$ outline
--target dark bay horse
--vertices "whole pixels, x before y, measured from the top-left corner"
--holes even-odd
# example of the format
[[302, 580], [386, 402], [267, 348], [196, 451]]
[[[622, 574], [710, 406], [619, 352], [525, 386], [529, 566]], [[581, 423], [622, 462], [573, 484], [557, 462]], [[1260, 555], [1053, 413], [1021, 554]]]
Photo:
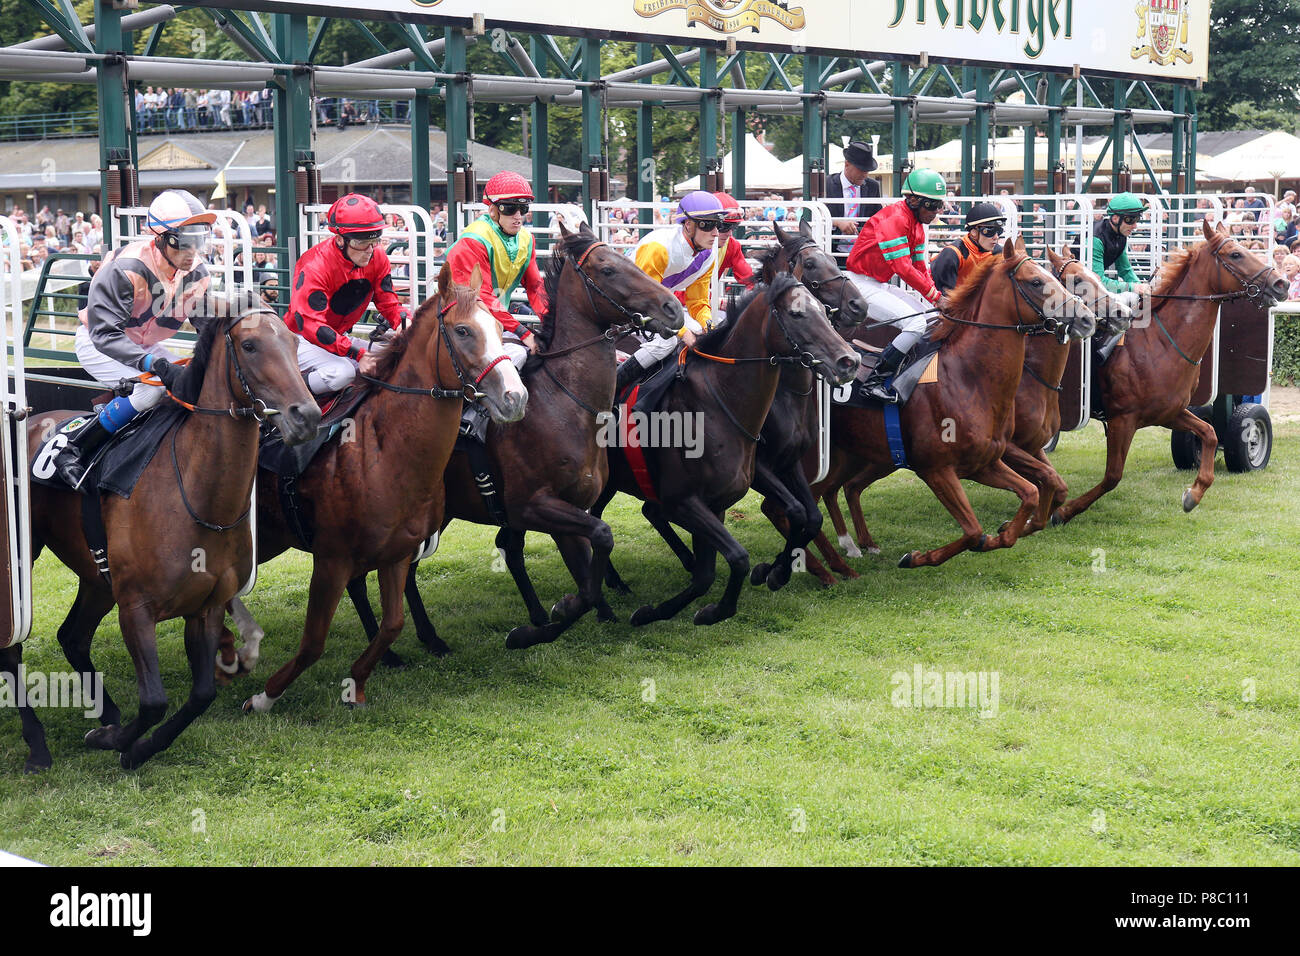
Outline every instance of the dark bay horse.
[[364, 705], [365, 684], [375, 664], [399, 634], [404, 623], [403, 588], [410, 562], [420, 544], [441, 527], [444, 496], [443, 473], [457, 434], [465, 394], [479, 395], [496, 422], [516, 421], [524, 415], [528, 394], [503, 349], [499, 324], [478, 299], [481, 278], [476, 269], [471, 286], [456, 286], [446, 265], [438, 278], [438, 294], [421, 305], [409, 326], [385, 349], [369, 395], [353, 416], [351, 440], [327, 443], [297, 480], [301, 496], [312, 516], [314, 535], [310, 547], [298, 539], [282, 511], [277, 476], [263, 469], [259, 475], [258, 559], [264, 562], [292, 547], [311, 551], [313, 566], [304, 630], [298, 653], [268, 680], [265, 690], [244, 703], [245, 711], [266, 712], [305, 669], [320, 658], [341, 595], [350, 580], [378, 568], [383, 611], [380, 631], [352, 667], [346, 702]]
[[[1039, 485], [1039, 506], [1023, 533], [1027, 535], [1045, 528], [1053, 509], [1066, 500], [1067, 486], [1050, 464], [1044, 448], [1061, 428], [1060, 389], [1073, 344], [1045, 331], [1027, 337], [1024, 370], [1016, 393], [1013, 432], [1003, 460], [1020, 475], [1031, 479], [1041, 472], [1025, 463], [1022, 456], [1027, 454], [1049, 468], [1047, 486]], [[1132, 312], [1121, 298], [1109, 292], [1096, 275], [1072, 255], [1067, 244], [1059, 255], [1049, 248], [1047, 253], [1053, 276], [1073, 295], [1093, 311], [1100, 329], [1104, 322], [1107, 335], [1125, 332], [1132, 319]], [[1086, 348], [1087, 342], [1077, 347]]]
[[[614, 539], [608, 524], [589, 513], [608, 477], [607, 453], [600, 437], [611, 415], [616, 372], [615, 339], [633, 329], [666, 336], [676, 334], [685, 320], [679, 301], [666, 289], [639, 269], [631, 259], [602, 244], [585, 224], [572, 234], [561, 224], [562, 238], [553, 251], [545, 275], [550, 311], [537, 331], [541, 350], [524, 372], [530, 396], [529, 413], [518, 423], [490, 426], [486, 444], [507, 521], [496, 540], [529, 611], [530, 623], [511, 630], [506, 646], [520, 648], [554, 640], [599, 601], [601, 585]], [[539, 531], [552, 535], [579, 588], [578, 593], [567, 595], [552, 609], [552, 620], [539, 602], [523, 561], [525, 532]], [[445, 475], [446, 505], [441, 527], [456, 519], [496, 525], [478, 489], [466, 452], [453, 450]], [[446, 651], [428, 619], [415, 579], [413, 561], [406, 587], [407, 602], [422, 641], [435, 652]], [[369, 634], [375, 628], [363, 582], [353, 581], [348, 589]]]
[[[1006, 243], [1003, 254], [981, 262], [949, 298], [933, 338], [947, 340], [938, 354], [939, 380], [934, 386], [919, 387], [900, 412], [907, 460], [962, 527], [962, 536], [942, 548], [904, 553], [899, 567], [938, 565], [965, 550], [986, 551], [1013, 546], [1038, 504], [1037, 484], [1018, 475], [1001, 460], [1009, 444], [1014, 399], [1024, 363], [1026, 332], [1063, 326], [1076, 338], [1087, 337], [1096, 325], [1092, 312], [1028, 256], [1022, 239]], [[859, 492], [896, 469], [889, 451], [882, 410], [835, 406], [832, 417], [832, 463], [828, 476], [812, 488], [825, 501], [838, 534], [847, 533], [834, 494], [843, 485], [861, 546], [878, 551], [861, 514]], [[1022, 504], [1010, 524], [993, 536], [984, 533], [959, 481], [964, 477], [1018, 494]], [[823, 532], [816, 542], [825, 554], [834, 553]], [[809, 570], [825, 573], [810, 557]], [[1043, 482], [1048, 478], [1041, 466], [1035, 470]]]
[[[646, 447], [644, 453], [657, 480], [656, 503], [648, 504], [643, 513], [669, 542], [669, 521], [692, 533], [693, 556], [689, 556], [690, 586], [658, 606], [642, 606], [630, 617], [633, 626], [670, 618], [710, 589], [716, 574], [716, 555], [721, 551], [731, 570], [723, 599], [698, 609], [695, 624], [711, 624], [735, 615], [739, 591], [749, 570], [749, 555], [724, 527], [725, 510], [745, 495], [752, 482], [759, 434], [777, 389], [780, 363], [805, 363], [838, 383], [852, 378], [858, 365], [857, 356], [832, 328], [819, 301], [791, 275], [781, 273], [770, 286], [760, 285], [737, 303], [726, 325], [699, 338], [693, 348], [681, 354], [682, 378], [671, 387], [659, 412], [679, 422], [692, 415], [701, 423], [698, 455], [683, 447]], [[645, 498], [621, 449], [610, 448], [611, 477], [594, 510], [599, 514], [617, 491]]]
[[[77, 597], [57, 636], [65, 654], [87, 688], [96, 674], [89, 652], [96, 626], [116, 603], [120, 629], [136, 668], [139, 698], [138, 716], [122, 726], [120, 710], [105, 691], [99, 727], [86, 735], [89, 746], [121, 751], [121, 766], [131, 770], [165, 748], [211, 704], [216, 692], [212, 663], [223, 624], [224, 608], [252, 570], [252, 542], [247, 515], [257, 462], [258, 420], [269, 415], [290, 444], [313, 436], [321, 413], [298, 371], [295, 337], [261, 299], [250, 297], [229, 302], [210, 298], [207, 315], [195, 321], [200, 337], [175, 397], [196, 407], [169, 431], [127, 500], [111, 494], [102, 495], [102, 517], [107, 534], [110, 586], [93, 560], [82, 527], [81, 494], [34, 484], [31, 489], [33, 556], [46, 547], [79, 576]], [[160, 677], [156, 638], [157, 622], [185, 617], [184, 641], [193, 679], [186, 702], [148, 738], [142, 736], [165, 716], [168, 701]], [[47, 421], [59, 421], [77, 412], [57, 411], [42, 415], [28, 424], [31, 454], [36, 455]], [[42, 733], [27, 764], [29, 770], [51, 765]], [[0, 652], [0, 670], [18, 665], [22, 645]]]
[[1137, 429], [1155, 425], [1195, 433], [1203, 445], [1198, 476], [1182, 497], [1183, 510], [1190, 512], [1198, 504], [1213, 481], [1217, 437], [1213, 427], [1187, 408], [1200, 376], [1199, 363], [1211, 343], [1220, 302], [1231, 298], [1271, 296], [1279, 302], [1287, 299], [1288, 283], [1270, 264], [1233, 238], [1221, 223], [1216, 228], [1202, 220], [1204, 240], [1190, 249], [1176, 251], [1167, 258], [1153, 284], [1151, 322], [1135, 323], [1120, 346], [1094, 377], [1094, 388], [1100, 388], [1106, 418], [1107, 464], [1103, 480], [1084, 494], [1060, 506], [1052, 515], [1053, 524], [1065, 524], [1115, 487], [1122, 478], [1126, 457]]
[[[803, 468], [803, 458], [818, 439], [819, 421], [817, 397], [818, 378], [813, 369], [800, 364], [782, 364], [778, 387], [761, 432], [752, 487], [764, 496], [762, 511], [785, 538], [785, 546], [773, 561], [754, 565], [750, 582], [778, 590], [789, 581], [796, 554], [802, 554], [821, 529], [822, 514]], [[821, 301], [834, 328], [844, 334], [861, 325], [868, 315], [865, 299], [829, 253], [818, 247], [805, 220], [797, 233], [788, 233], [773, 224], [778, 246], [761, 258], [760, 280], [770, 285], [779, 273], [788, 272], [804, 284]]]

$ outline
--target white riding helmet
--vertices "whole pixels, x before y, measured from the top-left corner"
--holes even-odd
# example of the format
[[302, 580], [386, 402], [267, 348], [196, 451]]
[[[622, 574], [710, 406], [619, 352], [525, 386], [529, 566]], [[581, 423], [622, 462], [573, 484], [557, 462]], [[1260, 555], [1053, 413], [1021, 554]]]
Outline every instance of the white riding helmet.
[[166, 190], [157, 196], [148, 208], [146, 223], [148, 229], [156, 235], [163, 237], [167, 245], [173, 248], [204, 248], [212, 236], [212, 225], [216, 219], [216, 213], [207, 209], [193, 194], [185, 190]]

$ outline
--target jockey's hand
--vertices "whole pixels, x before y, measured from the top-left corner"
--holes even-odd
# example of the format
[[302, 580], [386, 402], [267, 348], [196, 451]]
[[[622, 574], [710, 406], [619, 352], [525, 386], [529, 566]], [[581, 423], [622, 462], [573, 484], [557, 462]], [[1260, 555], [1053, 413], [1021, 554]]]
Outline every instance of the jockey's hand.
[[358, 370], [360, 374], [372, 377], [376, 375], [378, 368], [378, 357], [371, 350], [367, 350], [358, 361]]
[[688, 328], [682, 333], [681, 338], [682, 341], [687, 348], [694, 347], [697, 337], [695, 333]]
[[534, 354], [538, 353], [539, 345], [538, 339], [536, 334], [528, 335], [527, 343], [527, 347], [530, 353]]
[[943, 313], [948, 313], [950, 306], [950, 302], [947, 294], [943, 293], [933, 306]]
[[168, 360], [159, 358], [154, 360], [150, 369], [150, 373], [159, 379], [168, 390], [172, 391], [179, 380], [184, 371], [182, 367], [172, 365]]

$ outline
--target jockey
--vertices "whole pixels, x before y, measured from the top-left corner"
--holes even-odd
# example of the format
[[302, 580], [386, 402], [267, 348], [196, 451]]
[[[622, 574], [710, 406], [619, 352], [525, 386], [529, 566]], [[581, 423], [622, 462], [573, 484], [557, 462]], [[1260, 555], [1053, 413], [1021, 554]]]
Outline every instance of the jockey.
[[290, 303], [285, 319], [291, 331], [299, 335], [297, 361], [311, 391], [318, 395], [338, 392], [350, 385], [357, 374], [374, 375], [377, 358], [367, 353], [367, 344], [348, 335], [372, 301], [392, 329], [399, 329], [409, 316], [394, 291], [388, 256], [380, 246], [385, 222], [377, 202], [355, 192], [341, 197], [328, 208], [325, 224], [335, 237], [309, 248], [295, 264]]
[[69, 442], [54, 461], [60, 478], [74, 488], [79, 487], [92, 454], [139, 413], [154, 407], [177, 381], [184, 369], [172, 363], [178, 358], [162, 346], [196, 310], [211, 282], [205, 260], [216, 215], [186, 190], [168, 190], [161, 193], [148, 207], [146, 225], [154, 238], [138, 240], [111, 252], [90, 282], [86, 305], [79, 313], [75, 339], [77, 359], [95, 380], [112, 389], [123, 379], [151, 372], [165, 387], [137, 383], [129, 396], [118, 396], [68, 434]]
[[[1149, 294], [1149, 286], [1139, 280], [1128, 259], [1126, 250], [1128, 241], [1148, 206], [1147, 199], [1130, 192], [1113, 196], [1106, 208], [1107, 217], [1094, 233], [1093, 242], [1092, 268], [1111, 293], [1137, 292], [1140, 296]], [[1109, 278], [1105, 273], [1113, 266], [1119, 279]]]
[[944, 247], [932, 262], [931, 269], [935, 284], [941, 293], [949, 293], [965, 279], [975, 265], [999, 250], [1001, 237], [1005, 231], [1006, 215], [998, 206], [989, 201], [972, 204], [965, 218], [966, 235]]
[[530, 184], [523, 176], [512, 172], [501, 172], [490, 178], [483, 192], [488, 211], [466, 227], [446, 255], [453, 281], [462, 285], [470, 285], [475, 265], [479, 267], [483, 283], [480, 292], [480, 300], [502, 325], [504, 350], [516, 367], [521, 370], [529, 355], [538, 348], [536, 336], [509, 311], [510, 295], [522, 280], [530, 307], [537, 316], [545, 315], [548, 305], [543, 280], [536, 264], [532, 232], [523, 225], [534, 197]]
[[[730, 230], [722, 204], [713, 193], [697, 190], [686, 195], [678, 204], [676, 219], [678, 225], [656, 230], [643, 236], [635, 248], [635, 263], [650, 277], [660, 282], [670, 291], [683, 293], [687, 315], [684, 327], [676, 336], [688, 347], [693, 345], [696, 337], [708, 330], [712, 322], [711, 294], [718, 254], [718, 235]], [[677, 344], [674, 338], [654, 337], [618, 368], [616, 394], [639, 379], [648, 368], [672, 354]]]
[[714, 196], [719, 200], [724, 210], [724, 222], [719, 231], [720, 244], [725, 236], [725, 250], [720, 253], [717, 272], [720, 279], [729, 270], [737, 281], [748, 288], [755, 284], [753, 272], [742, 250], [739, 239], [734, 232], [744, 220], [745, 216], [736, 199], [726, 192], [715, 192]]
[[[848, 259], [848, 275], [866, 299], [869, 312], [877, 323], [897, 325], [902, 330], [882, 353], [875, 368], [861, 387], [868, 396], [887, 403], [898, 402], [898, 394], [884, 381], [898, 369], [902, 361], [920, 339], [926, 324], [926, 315], [941, 296], [925, 260], [926, 236], [924, 226], [933, 222], [946, 203], [947, 187], [941, 175], [929, 169], [918, 168], [911, 171], [904, 181], [902, 190], [904, 198], [882, 209], [863, 225]], [[888, 284], [895, 275], [914, 291]]]

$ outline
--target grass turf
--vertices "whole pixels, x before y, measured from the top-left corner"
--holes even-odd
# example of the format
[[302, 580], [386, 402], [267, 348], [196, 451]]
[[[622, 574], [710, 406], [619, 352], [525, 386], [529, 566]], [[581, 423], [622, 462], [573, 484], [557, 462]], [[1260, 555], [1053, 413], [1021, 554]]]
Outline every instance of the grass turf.
[[[26, 752], [13, 711], [0, 714], [0, 848], [53, 864], [799, 863], [1294, 864], [1300, 861], [1300, 806], [1293, 800], [1300, 679], [1295, 529], [1300, 523], [1299, 425], [1279, 426], [1273, 462], [1262, 474], [1220, 476], [1197, 511], [1183, 515], [1179, 498], [1190, 477], [1171, 466], [1165, 429], [1140, 432], [1121, 487], [1071, 524], [991, 555], [960, 555], [940, 569], [896, 570], [898, 555], [953, 539], [957, 527], [914, 475], [894, 476], [866, 493], [866, 515], [885, 554], [852, 562], [864, 577], [823, 591], [805, 574], [777, 595], [746, 584], [738, 617], [707, 629], [682, 618], [638, 629], [586, 619], [551, 646], [507, 652], [502, 637], [525, 617], [509, 575], [494, 557], [491, 529], [456, 524], [419, 575], [433, 618], [456, 652], [442, 661], [425, 654], [408, 627], [396, 646], [410, 665], [371, 677], [367, 710], [344, 708], [341, 683], [362, 642], [352, 609], [341, 607], [324, 656], [267, 715], [242, 716], [240, 706], [297, 647], [307, 593], [308, 559], [295, 553], [264, 566], [251, 606], [268, 631], [257, 674], [240, 679], [168, 750], [132, 774], [80, 742], [89, 725], [76, 710], [42, 711], [56, 767], [37, 778], [20, 775]], [[611, 599], [621, 616], [684, 585], [685, 575], [627, 498], [608, 512], [619, 543], [614, 558], [636, 594]], [[998, 673], [998, 714], [983, 719], [975, 708], [894, 707], [895, 673], [925, 670]], [[71, 576], [48, 554], [36, 564], [36, 625], [25, 656], [28, 670], [67, 670], [53, 635], [72, 597]], [[1064, 437], [1053, 458], [1076, 494], [1103, 471], [1103, 434], [1096, 425]], [[134, 711], [133, 671], [111, 614], [99, 631], [95, 659], [124, 712]], [[549, 539], [530, 535], [530, 567], [545, 605], [573, 588]], [[749, 495], [727, 521], [756, 560], [769, 560], [779, 541]], [[179, 621], [160, 628], [163, 676], [174, 706], [189, 689]], [[1013, 512], [1013, 496], [966, 484], [988, 529]]]

